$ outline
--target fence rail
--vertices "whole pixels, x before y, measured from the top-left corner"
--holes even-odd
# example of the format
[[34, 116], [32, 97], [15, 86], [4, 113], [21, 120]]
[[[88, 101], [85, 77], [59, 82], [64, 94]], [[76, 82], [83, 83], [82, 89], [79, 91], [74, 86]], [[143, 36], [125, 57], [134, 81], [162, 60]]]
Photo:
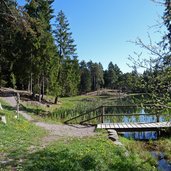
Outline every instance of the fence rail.
[[[102, 124], [103, 122], [104, 124], [104, 118], [107, 117], [115, 117], [128, 116], [126, 117], [133, 116], [156, 116], [156, 122], [159, 122], [160, 117], [162, 114], [158, 112], [154, 113], [146, 113], [148, 114], [140, 113], [131, 113], [123, 112], [119, 114], [109, 113], [105, 113], [107, 108], [116, 108], [114, 109], [121, 108], [130, 108], [135, 107], [133, 108], [138, 108], [142, 107], [142, 106], [143, 105], [102, 105], [104, 106], [100, 106], [92, 110], [87, 111], [84, 113], [63, 122], [66, 124], [71, 123], [73, 123], [71, 122], [80, 118], [79, 123], [80, 124], [86, 123], [87, 122], [98, 118]], [[171, 107], [170, 107], [163, 105], [159, 105], [145, 104], [143, 107], [153, 107], [158, 108], [156, 107], [171, 109]], [[91, 114], [94, 112], [95, 112], [95, 116]], [[165, 114], [165, 116], [169, 115], [171, 116], [170, 114]], [[86, 116], [88, 117], [83, 119], [82, 117], [86, 117]]]

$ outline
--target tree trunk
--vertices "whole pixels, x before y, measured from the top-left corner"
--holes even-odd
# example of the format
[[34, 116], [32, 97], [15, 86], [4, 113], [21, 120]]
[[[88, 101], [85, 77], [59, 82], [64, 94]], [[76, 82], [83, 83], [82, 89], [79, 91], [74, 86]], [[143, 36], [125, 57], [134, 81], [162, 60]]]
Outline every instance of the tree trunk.
[[45, 82], [44, 75], [43, 75], [42, 88], [42, 96], [41, 100], [43, 100], [44, 93], [45, 89], [44, 91], [45, 87]]
[[32, 74], [31, 72], [30, 83], [30, 92], [32, 93], [33, 92], [32, 83]]
[[28, 86], [28, 92], [30, 92], [30, 81], [29, 79]]
[[40, 92], [39, 95], [39, 102], [41, 103], [42, 96]]

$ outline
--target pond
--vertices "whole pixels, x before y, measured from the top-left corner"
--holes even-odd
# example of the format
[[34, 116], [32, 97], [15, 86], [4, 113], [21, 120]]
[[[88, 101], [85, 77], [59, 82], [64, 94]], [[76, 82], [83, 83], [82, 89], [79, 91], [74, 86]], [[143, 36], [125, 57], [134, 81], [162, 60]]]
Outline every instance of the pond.
[[[132, 103], [131, 98], [123, 98], [125, 99], [121, 99], [117, 100], [115, 105], [107, 106], [105, 106], [104, 113], [105, 113], [104, 118], [104, 123], [121, 123], [119, 122], [128, 123], [132, 123], [136, 122], [141, 123], [147, 123], [160, 122], [171, 121], [170, 112], [171, 114], [171, 109], [161, 106], [147, 105], [137, 105], [135, 98], [134, 99], [134, 104], [130, 104]], [[157, 139], [160, 134], [158, 133], [160, 132], [152, 131], [147, 131], [145, 132], [128, 132], [124, 133], [124, 136], [128, 138], [134, 138], [132, 139], [142, 140]], [[116, 116], [108, 116], [110, 115], [118, 115]]]
[[[171, 117], [170, 116], [171, 110], [166, 108], [160, 108], [147, 107], [143, 106], [141, 107], [115, 107], [113, 110], [113, 107], [110, 107], [106, 108], [105, 113], [111, 113], [130, 114], [130, 116], [123, 116], [115, 118], [106, 118], [105, 122], [122, 122], [126, 123], [133, 122], [139, 122], [143, 123], [144, 122], [148, 123], [160, 121], [160, 122], [167, 121], [171, 121]], [[156, 140], [158, 137], [159, 139], [159, 132], [153, 131], [146, 131], [144, 132], [125, 132], [124, 131], [123, 136], [130, 139], [141, 140], [151, 140], [149, 139]], [[154, 158], [158, 161], [158, 170], [165, 171], [171, 171], [171, 163], [168, 163], [170, 162], [166, 160], [164, 154], [161, 152], [154, 151], [150, 151], [150, 152]], [[123, 99], [126, 101], [118, 101], [119, 106], [120, 104], [124, 105], [127, 100]], [[159, 119], [158, 117], [157, 119], [156, 115], [149, 115], [151, 114], [155, 114], [157, 111], [160, 115]], [[132, 113], [141, 114], [140, 116], [131, 116]]]
[[164, 154], [160, 152], [152, 151], [151, 152], [152, 156], [157, 159], [158, 163], [158, 170], [165, 171], [171, 171], [171, 163], [170, 163], [164, 158]]

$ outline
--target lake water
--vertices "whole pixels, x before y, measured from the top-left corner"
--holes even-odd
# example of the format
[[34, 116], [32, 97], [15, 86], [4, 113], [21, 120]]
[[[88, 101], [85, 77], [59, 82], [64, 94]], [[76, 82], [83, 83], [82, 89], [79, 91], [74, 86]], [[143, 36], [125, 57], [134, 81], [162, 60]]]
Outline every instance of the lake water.
[[160, 152], [152, 151], [151, 152], [152, 156], [158, 160], [158, 170], [165, 171], [171, 171], [171, 163], [170, 163], [166, 160], [164, 158], [164, 154]]

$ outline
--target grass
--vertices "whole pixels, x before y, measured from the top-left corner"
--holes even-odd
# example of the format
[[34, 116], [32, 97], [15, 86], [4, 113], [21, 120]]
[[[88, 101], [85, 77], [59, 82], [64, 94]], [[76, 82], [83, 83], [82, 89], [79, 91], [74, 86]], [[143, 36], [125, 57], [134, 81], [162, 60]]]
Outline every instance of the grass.
[[[21, 158], [26, 154], [24, 153], [29, 153], [39, 148], [41, 142], [41, 138], [46, 135], [46, 132], [40, 128], [32, 124], [25, 120], [21, 117], [17, 120], [14, 116], [17, 114], [12, 110], [14, 109], [10, 108], [8, 104], [3, 102], [1, 99], [0, 101], [4, 109], [1, 113], [5, 114], [7, 120], [7, 124], [0, 123], [0, 160], [3, 161], [7, 161], [11, 160], [13, 162]], [[0, 166], [1, 169], [4, 166]], [[9, 167], [7, 170], [9, 169], [10, 171]]]
[[[66, 120], [70, 118], [81, 114], [88, 110], [93, 109], [96, 107], [100, 106], [103, 104], [104, 100], [103, 101], [100, 97], [92, 96], [77, 96], [73, 97], [69, 97], [61, 98], [60, 100], [60, 104], [56, 105], [54, 105], [54, 104], [49, 107], [48, 107], [45, 105], [39, 105], [38, 107], [37, 103], [33, 104], [35, 103], [22, 102], [22, 106], [24, 110], [25, 110], [32, 115], [35, 119], [39, 119], [39, 120], [52, 123], [61, 123]], [[42, 117], [39, 116], [43, 116], [43, 120]]]
[[150, 150], [156, 151], [164, 153], [164, 155], [165, 159], [166, 159], [171, 162], [171, 137], [167, 138], [160, 138], [159, 140], [155, 141], [150, 141], [147, 146], [147, 149]]
[[[107, 138], [106, 134], [107, 133], [103, 131], [98, 133], [98, 135], [93, 137], [80, 139], [78, 138], [67, 138], [65, 137], [59, 141], [55, 142], [43, 149], [39, 148], [41, 139], [46, 133], [41, 129], [21, 118], [18, 120], [14, 119], [15, 112], [8, 105], [1, 101], [2, 104], [5, 109], [3, 112], [7, 118], [8, 125], [0, 124], [0, 161], [2, 161], [12, 159], [9, 163], [4, 164], [0, 166], [1, 170], [33, 170], [37, 171], [42, 170], [51, 171], [55, 170], [64, 171], [74, 171], [81, 170], [79, 171], [96, 170], [101, 171], [116, 170], [120, 171], [121, 170], [128, 171], [137, 170], [135, 171], [143, 170], [147, 171], [152, 170], [156, 170], [156, 162], [155, 160], [148, 151], [148, 149], [145, 145], [145, 143], [132, 140], [129, 140], [125, 138], [120, 138], [125, 147], [119, 147], [113, 144], [113, 142]], [[170, 139], [165, 139], [157, 141], [161, 148], [168, 152], [167, 156], [169, 159], [170, 147], [171, 149]]]
[[80, 170], [81, 171], [94, 170], [103, 171], [114, 170], [123, 171], [121, 170], [127, 171], [138, 170], [136, 171], [143, 170], [156, 170], [155, 165], [155, 161], [149, 157], [150, 160], [143, 159], [141, 155], [130, 152], [128, 152], [128, 157], [126, 151], [123, 147], [119, 147], [113, 144], [113, 142], [109, 140], [103, 135], [98, 136], [89, 138], [79, 139], [67, 139], [61, 140], [55, 143], [43, 150], [37, 152], [31, 155], [27, 156], [25, 161], [21, 166], [23, 170], [42, 170], [51, 171], [55, 170], [64, 171], [76, 171]]

